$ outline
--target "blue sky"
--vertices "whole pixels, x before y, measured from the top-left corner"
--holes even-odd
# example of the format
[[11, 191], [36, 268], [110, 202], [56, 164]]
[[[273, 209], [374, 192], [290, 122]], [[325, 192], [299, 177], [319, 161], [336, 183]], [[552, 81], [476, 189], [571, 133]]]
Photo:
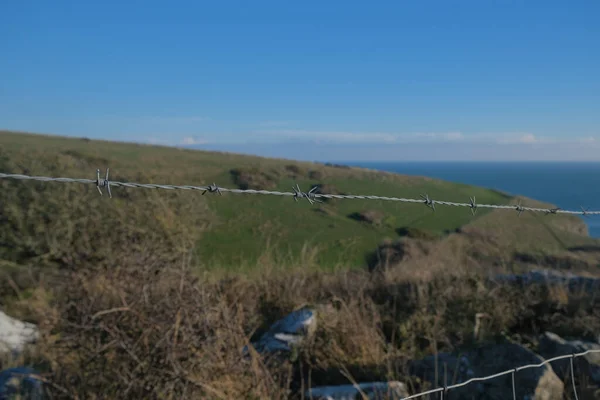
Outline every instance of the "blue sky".
[[95, 1], [36, 1], [4, 2], [0, 7], [0, 128], [35, 132], [247, 152], [270, 156], [315, 160], [569, 160], [600, 160], [600, 23], [600, 2], [455, 0], [390, 2], [318, 1], [222, 1], [217, 2], [195, 1]]

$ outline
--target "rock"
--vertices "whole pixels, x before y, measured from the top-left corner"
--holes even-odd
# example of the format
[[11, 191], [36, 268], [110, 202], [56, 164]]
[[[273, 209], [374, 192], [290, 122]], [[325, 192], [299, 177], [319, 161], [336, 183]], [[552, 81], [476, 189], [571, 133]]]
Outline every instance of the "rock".
[[404, 383], [395, 381], [391, 382], [379, 382], [361, 383], [356, 386], [352, 385], [328, 386], [312, 388], [305, 393], [305, 397], [314, 400], [349, 400], [362, 399], [361, 392], [369, 399], [388, 400], [399, 400], [410, 395]]
[[[435, 388], [444, 387], [444, 372], [446, 366], [447, 380], [447, 386], [463, 383], [475, 377], [484, 377], [525, 365], [542, 363], [543, 359], [531, 351], [517, 344], [507, 343], [506, 344], [486, 345], [464, 352], [460, 357], [447, 354], [439, 354], [437, 358], [438, 383], [435, 382], [435, 358], [431, 356], [410, 365], [411, 374], [431, 383]], [[541, 367], [522, 370], [515, 374], [516, 397], [520, 399], [553, 400], [562, 400], [564, 385], [549, 365]], [[476, 381], [462, 387], [449, 390], [448, 395], [453, 398], [486, 399], [512, 398], [512, 382], [511, 373], [484, 381]]]
[[[517, 344], [509, 343], [483, 346], [468, 352], [467, 357], [474, 366], [477, 376], [487, 376], [521, 366], [542, 363], [544, 359], [530, 350]], [[564, 384], [554, 372], [549, 364], [538, 368], [531, 368], [519, 371], [515, 375], [515, 384], [517, 397], [523, 399], [530, 395], [537, 400], [563, 400]], [[501, 377], [495, 378], [484, 383], [486, 397], [480, 398], [512, 398], [512, 383], [511, 374]]]
[[20, 321], [11, 317], [0, 311], [0, 354], [5, 353], [11, 353], [14, 355], [21, 353], [26, 345], [35, 341], [38, 337], [38, 331], [36, 326], [32, 324]]
[[519, 284], [523, 286], [534, 284], [555, 284], [568, 286], [572, 290], [584, 290], [590, 293], [600, 291], [600, 279], [580, 276], [568, 273], [561, 273], [551, 270], [536, 270], [521, 274], [502, 274], [496, 275], [492, 280], [499, 283], [505, 282]]
[[[302, 308], [291, 313], [271, 326], [271, 328], [256, 342], [252, 344], [259, 353], [284, 351], [289, 353], [295, 347], [301, 344], [312, 336], [316, 329], [316, 311], [310, 308]], [[246, 355], [248, 351], [246, 346], [243, 351]]]
[[19, 367], [15, 368], [0, 371], [0, 399], [13, 399], [22, 398], [30, 400], [42, 400], [44, 397], [43, 385], [34, 369], [23, 367]]
[[595, 264], [588, 260], [579, 257], [573, 253], [563, 254], [533, 254], [525, 252], [516, 252], [513, 256], [513, 260], [520, 263], [538, 265], [542, 265], [559, 270], [580, 269], [594, 268]]
[[[594, 383], [600, 384], [600, 343], [586, 342], [579, 340], [566, 340], [555, 334], [550, 332], [545, 332], [540, 338], [538, 351], [544, 358], [549, 359], [559, 356], [575, 353], [581, 353], [590, 350], [597, 350], [598, 352], [591, 353], [574, 359], [575, 373], [586, 372]], [[560, 376], [570, 373], [570, 359], [562, 359], [551, 362], [554, 371]]]
[[[463, 383], [477, 376], [468, 358], [464, 355], [456, 356], [445, 353], [438, 353], [440, 354], [425, 357], [424, 359], [411, 363], [409, 369], [411, 375], [416, 376], [423, 380], [431, 383], [435, 388], [444, 386], [445, 381], [447, 385]], [[479, 389], [480, 383], [472, 384]], [[447, 379], [444, 379], [444, 373], [447, 373]], [[436, 363], [437, 365], [437, 379], [436, 376]], [[469, 388], [472, 392], [473, 387]]]

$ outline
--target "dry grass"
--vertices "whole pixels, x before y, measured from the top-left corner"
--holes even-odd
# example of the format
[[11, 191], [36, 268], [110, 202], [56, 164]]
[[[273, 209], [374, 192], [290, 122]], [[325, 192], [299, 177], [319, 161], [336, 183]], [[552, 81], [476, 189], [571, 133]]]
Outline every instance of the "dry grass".
[[[508, 338], [535, 347], [535, 337], [547, 328], [561, 335], [589, 336], [600, 329], [599, 299], [544, 286], [522, 290], [508, 286], [489, 286], [479, 273], [459, 272], [427, 280], [420, 280], [406, 271], [388, 270], [384, 273], [369, 273], [365, 271], [307, 272], [296, 266], [292, 272], [265, 267], [260, 277], [236, 275], [199, 277], [184, 260], [159, 268], [124, 267], [111, 269], [83, 269], [36, 276], [27, 295], [13, 299], [10, 306], [13, 313], [39, 323], [42, 336], [29, 360], [46, 372], [55, 396], [83, 398], [294, 398], [303, 387], [328, 384], [348, 384], [347, 374], [357, 381], [396, 379], [414, 384], [415, 390], [424, 388], [406, 374], [406, 361], [428, 354], [468, 347], [473, 344], [474, 315], [485, 311], [493, 320], [482, 340], [496, 341]], [[241, 349], [252, 338], [258, 338], [273, 322], [305, 304], [320, 310], [316, 336], [295, 358], [287, 359], [256, 355], [244, 360]]]

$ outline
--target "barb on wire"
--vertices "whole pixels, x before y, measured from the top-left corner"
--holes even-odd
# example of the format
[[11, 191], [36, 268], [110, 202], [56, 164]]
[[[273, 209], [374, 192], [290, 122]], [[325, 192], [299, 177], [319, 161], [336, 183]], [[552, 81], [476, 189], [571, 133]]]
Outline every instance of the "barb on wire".
[[101, 179], [98, 169], [96, 179], [68, 178], [62, 177], [58, 178], [17, 174], [0, 173], [0, 179], [31, 180], [52, 182], [95, 184], [102, 195], [102, 188], [106, 188], [112, 198], [111, 187], [119, 187], [172, 190], [195, 190], [212, 193], [217, 193], [221, 195], [225, 192], [240, 194], [256, 194], [294, 197], [295, 201], [301, 198], [305, 198], [312, 204], [319, 202], [319, 198], [368, 200], [378, 200], [411, 203], [423, 203], [435, 211], [435, 205], [439, 204], [448, 206], [469, 207], [474, 214], [477, 209], [483, 208], [509, 210], [517, 210], [520, 216], [523, 211], [540, 212], [551, 214], [589, 215], [600, 215], [600, 211], [591, 211], [582, 207], [582, 211], [562, 210], [558, 208], [553, 209], [525, 207], [520, 202], [517, 206], [511, 205], [475, 204], [475, 196], [467, 203], [433, 200], [427, 195], [420, 195], [421, 199], [379, 196], [373, 195], [333, 194], [322, 194], [316, 193], [318, 186], [313, 187], [309, 192], [303, 192], [298, 185], [293, 188], [293, 192], [286, 192], [249, 189], [237, 189], [218, 187], [214, 184], [207, 186], [173, 185], [127, 182], [109, 181], [108, 176], [109, 170], [107, 169], [105, 178]]
[[520, 217], [522, 213], [526, 210], [521, 204], [521, 202], [520, 200], [516, 207], [517, 213], [518, 211], [518, 216]]
[[474, 196], [470, 198], [469, 206], [471, 210], [472, 215], [476, 215], [475, 214], [477, 210], [477, 207], [476, 200], [475, 196]]
[[434, 200], [430, 199], [427, 193], [426, 195], [421, 195], [421, 197], [423, 200], [424, 204], [428, 207], [432, 208], [433, 211], [435, 211], [435, 205]]
[[97, 169], [97, 173], [96, 186], [101, 196], [102, 195], [103, 195], [101, 188], [102, 187], [106, 187], [107, 191], [109, 195], [109, 198], [112, 198], [111, 190], [110, 189], [109, 172], [109, 168], [107, 168], [105, 178], [101, 180], [100, 175], [100, 169]]
[[589, 213], [588, 208], [583, 208], [585, 207], [581, 206], [580, 207], [582, 211], [582, 216], [587, 217]]
[[222, 196], [222, 193], [219, 187], [214, 183], [211, 185], [210, 185], [203, 191], [202, 195], [205, 195], [207, 192], [212, 193], [217, 193]]
[[319, 203], [323, 203], [322, 202], [316, 198], [316, 194], [315, 191], [319, 188], [316, 186], [314, 187], [307, 192], [303, 192], [300, 188], [298, 184], [297, 183], [296, 187], [293, 187], [294, 193], [294, 199], [297, 203], [299, 197], [300, 198], [305, 198], [308, 200], [310, 204], [314, 204], [315, 202]]

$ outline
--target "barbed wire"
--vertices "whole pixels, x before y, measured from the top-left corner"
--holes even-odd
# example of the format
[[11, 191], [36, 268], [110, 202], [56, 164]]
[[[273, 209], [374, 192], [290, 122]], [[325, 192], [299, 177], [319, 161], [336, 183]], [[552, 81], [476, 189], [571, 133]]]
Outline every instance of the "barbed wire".
[[516, 205], [477, 204], [475, 197], [471, 197], [468, 203], [454, 202], [432, 199], [426, 194], [421, 195], [421, 199], [393, 197], [370, 195], [330, 194], [318, 193], [319, 186], [314, 186], [307, 192], [302, 191], [298, 185], [292, 188], [294, 192], [287, 192], [264, 190], [227, 188], [218, 186], [214, 183], [207, 186], [177, 185], [142, 183], [113, 181], [109, 180], [109, 169], [107, 169], [105, 177], [101, 178], [99, 169], [95, 179], [57, 177], [33, 176], [18, 174], [0, 173], [0, 179], [33, 180], [47, 182], [79, 183], [86, 184], [95, 184], [100, 194], [102, 195], [102, 188], [107, 188], [108, 196], [112, 198], [111, 187], [120, 187], [173, 190], [193, 190], [202, 191], [203, 195], [207, 193], [216, 193], [220, 195], [224, 192], [240, 194], [252, 194], [282, 196], [293, 197], [295, 201], [306, 198], [310, 204], [321, 203], [320, 199], [344, 199], [375, 200], [425, 204], [435, 212], [435, 205], [441, 205], [470, 208], [473, 214], [480, 208], [516, 210], [520, 216], [524, 211], [539, 212], [547, 214], [566, 214], [587, 216], [592, 215], [600, 215], [600, 211], [592, 211], [581, 207], [581, 211], [567, 210], [559, 208], [538, 208], [522, 206], [520, 202]]
[[512, 387], [513, 399], [517, 400], [515, 378], [515, 374], [520, 371], [533, 368], [539, 368], [551, 363], [552, 362], [564, 359], [570, 359], [570, 371], [575, 399], [578, 400], [577, 389], [575, 383], [574, 364], [573, 360], [578, 357], [580, 357], [594, 353], [600, 353], [600, 350], [591, 349], [584, 352], [559, 356], [545, 360], [538, 364], [532, 364], [526, 365], [487, 376], [483, 377], [478, 377], [470, 379], [465, 382], [438, 388], [415, 394], [407, 397], [404, 397], [400, 400], [407, 400], [419, 398], [431, 394], [440, 393], [440, 398], [443, 399], [449, 390], [455, 389], [466, 386], [474, 382], [491, 380], [492, 379], [511, 374], [512, 376]]

